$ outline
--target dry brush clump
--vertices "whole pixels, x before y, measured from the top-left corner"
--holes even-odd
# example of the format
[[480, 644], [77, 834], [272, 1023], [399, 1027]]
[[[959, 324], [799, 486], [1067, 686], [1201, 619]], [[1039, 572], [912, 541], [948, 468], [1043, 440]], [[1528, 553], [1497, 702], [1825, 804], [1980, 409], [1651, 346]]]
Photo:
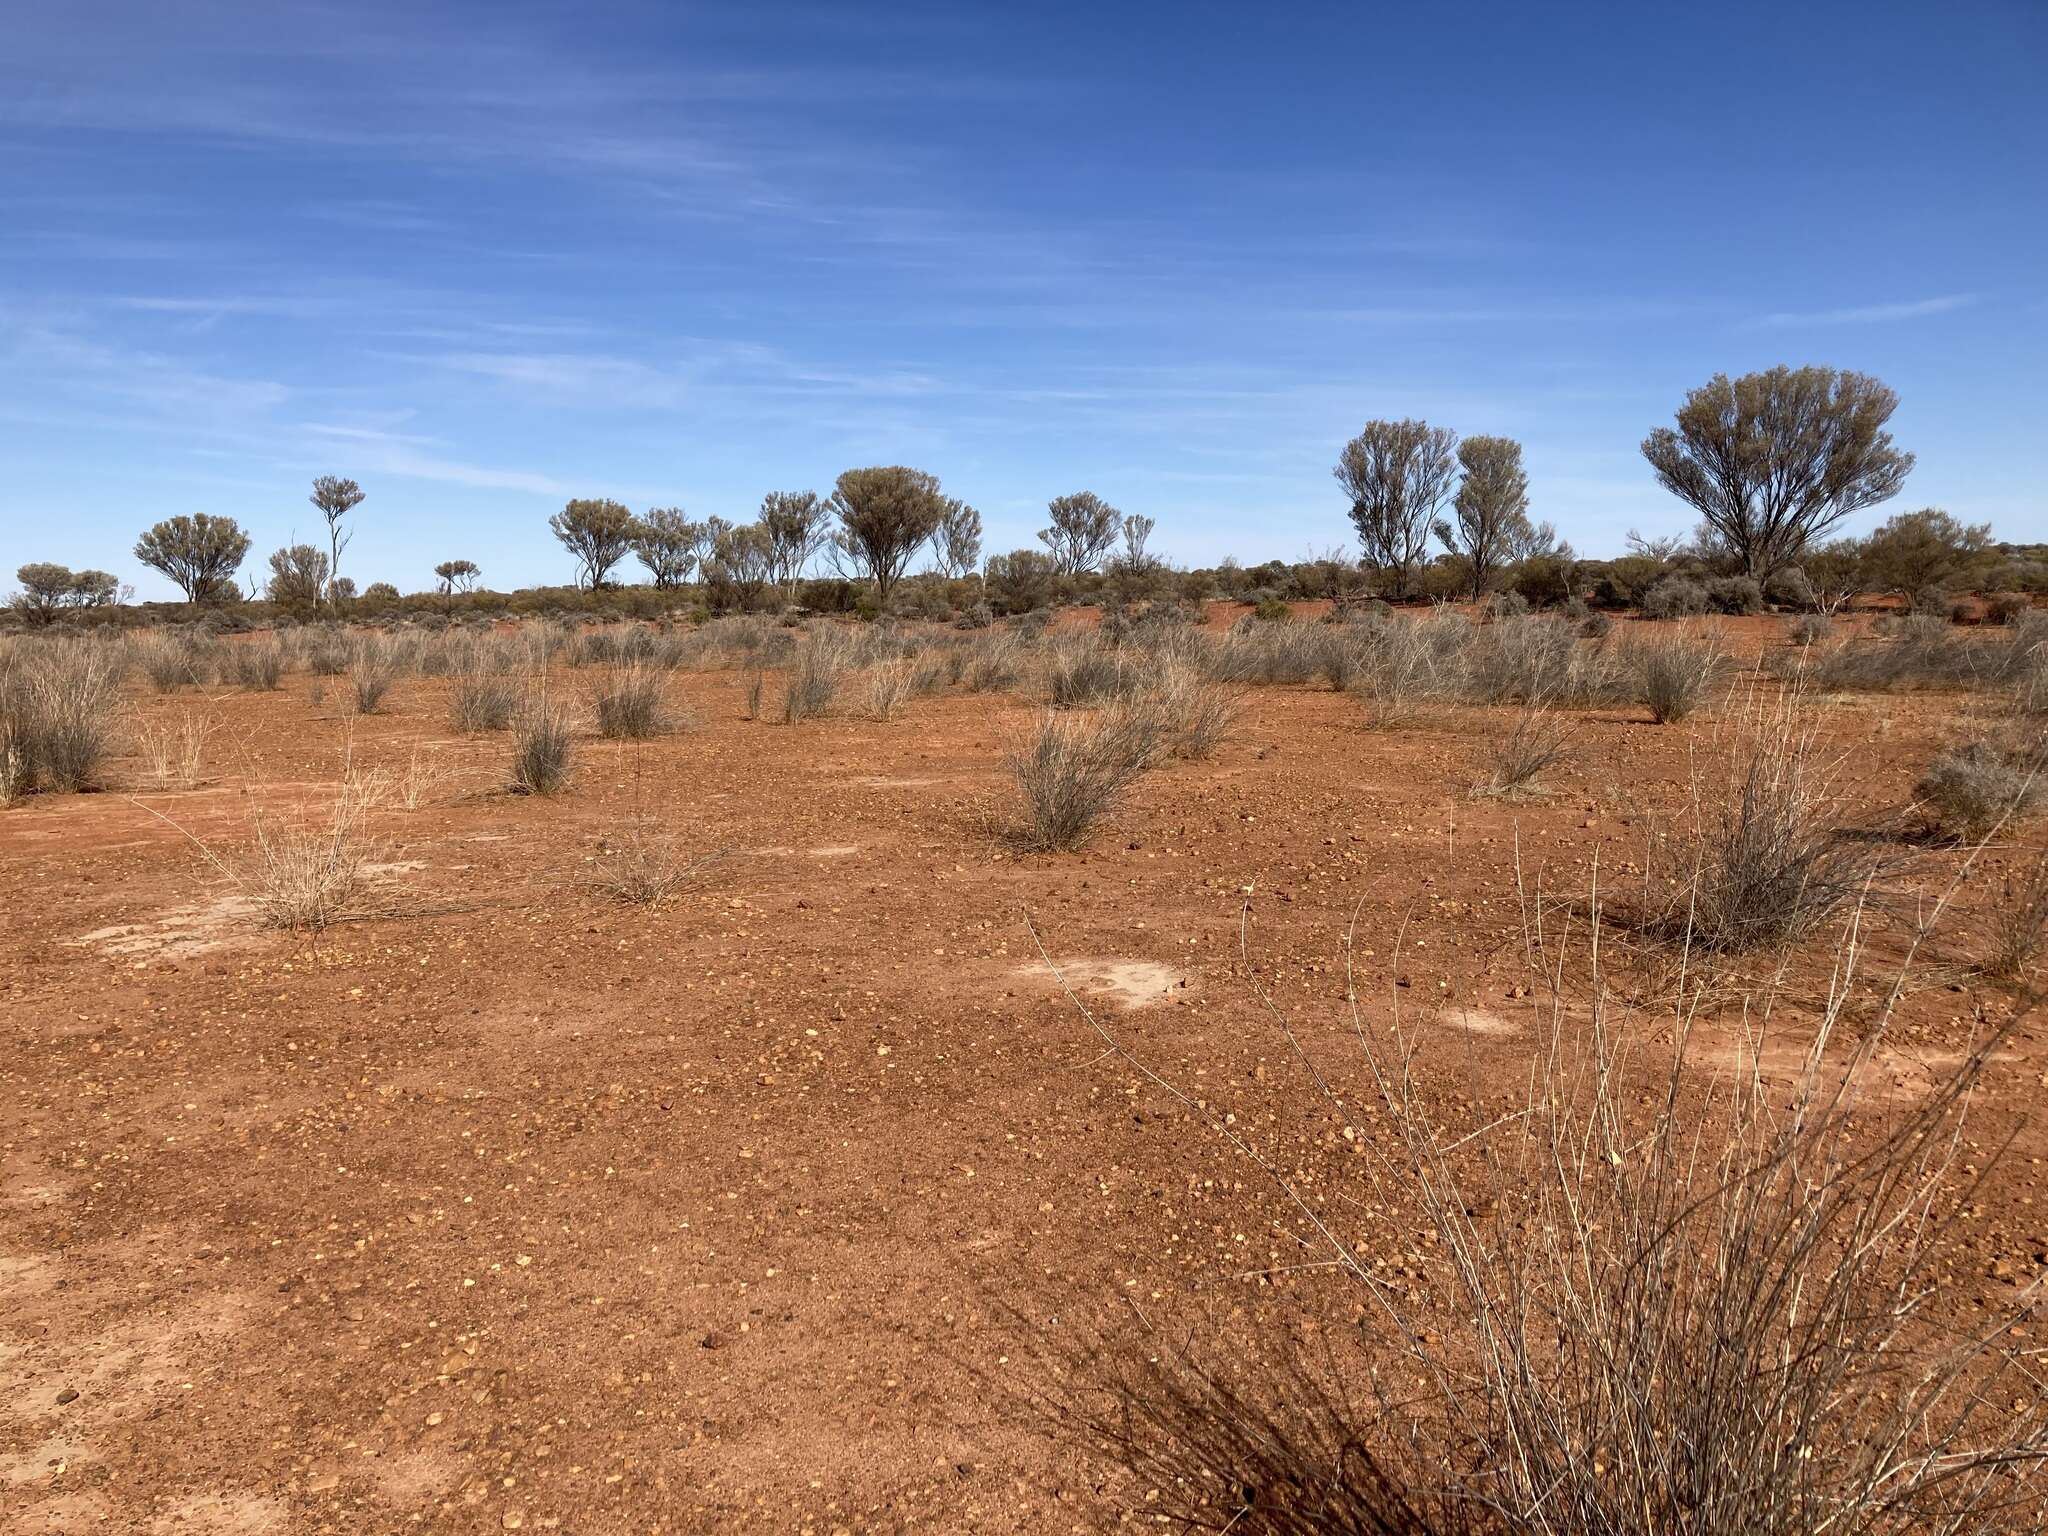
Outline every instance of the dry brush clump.
[[1570, 732], [1568, 724], [1548, 710], [1538, 707], [1521, 710], [1510, 730], [1491, 744], [1486, 753], [1487, 775], [1472, 789], [1476, 798], [1514, 798], [1540, 793], [1543, 775], [1562, 764], [1569, 754]]
[[254, 820], [254, 849], [232, 873], [246, 894], [253, 900], [266, 925], [294, 932], [318, 932], [353, 912], [368, 879], [367, 868], [375, 855], [366, 824], [386, 793], [383, 779], [347, 767], [328, 811], [310, 822], [259, 815]]
[[1988, 906], [1985, 919], [1986, 941], [1983, 966], [1986, 973], [2001, 980], [2020, 981], [2036, 967], [2048, 928], [2048, 855], [2032, 852], [2018, 871], [2008, 870], [2001, 878], [1995, 899]]
[[1980, 840], [2010, 821], [2026, 818], [2038, 809], [2048, 785], [2043, 780], [2043, 769], [2048, 766], [2048, 739], [2036, 733], [2011, 733], [1942, 750], [1931, 762], [1914, 787], [1915, 800], [1934, 832], [1960, 840]]
[[1426, 618], [1409, 621], [1396, 620], [1379, 629], [1353, 678], [1350, 690], [1367, 706], [1369, 724], [1382, 729], [1408, 722], [1422, 705], [1461, 697], [1466, 681], [1466, 649], [1472, 627], [1456, 613], [1441, 608]]
[[1589, 707], [1615, 702], [1626, 694], [1623, 673], [1613, 654], [1604, 646], [1587, 643], [1570, 620], [1539, 615], [1513, 615], [1472, 630], [1461, 668], [1464, 695], [1476, 702], [1492, 704], [1516, 703], [1553, 707]]
[[836, 626], [824, 626], [804, 638], [790, 658], [782, 712], [783, 723], [792, 724], [822, 716], [835, 699], [851, 660], [849, 641]]
[[515, 793], [543, 796], [553, 795], [568, 787], [573, 765], [573, 738], [571, 721], [566, 711], [551, 702], [544, 691], [526, 707], [514, 727], [509, 787]]
[[678, 835], [657, 815], [639, 812], [628, 819], [620, 831], [605, 835], [600, 844], [600, 860], [595, 879], [599, 889], [619, 901], [638, 906], [655, 906], [682, 886], [710, 861], [707, 857], [693, 857], [683, 853]]
[[356, 713], [368, 715], [379, 713], [389, 690], [404, 670], [404, 656], [392, 643], [379, 634], [371, 633], [359, 637], [351, 649], [348, 672], [351, 704]]
[[667, 696], [667, 671], [644, 660], [605, 664], [599, 678], [587, 687], [588, 701], [599, 735], [609, 740], [643, 740], [665, 734], [674, 728], [677, 719]]
[[1636, 642], [1625, 649], [1625, 663], [1634, 679], [1634, 699], [1648, 709], [1657, 724], [1679, 722], [1695, 712], [1708, 698], [1726, 666], [1725, 654], [1711, 638], [1682, 630], [1675, 634]]
[[124, 659], [113, 646], [91, 641], [59, 642], [13, 647], [0, 660], [0, 804], [37, 791], [74, 792], [98, 788], [114, 745]]
[[1169, 659], [1160, 662], [1129, 697], [1126, 707], [1154, 722], [1164, 752], [1180, 760], [1201, 761], [1211, 758], [1233, 732], [1243, 711], [1243, 690], [1212, 680], [1188, 663]]
[[[1125, 1474], [1106, 1488], [1119, 1516], [1207, 1531], [1453, 1536], [1824, 1536], [1989, 1535], [2042, 1529], [2048, 1410], [2027, 1339], [2039, 1282], [1956, 1308], [1955, 1271], [1983, 1264], [1965, 1214], [1984, 1177], [1967, 1127], [1971, 1093], [2004, 1036], [1983, 1039], [1917, 1100], [1864, 1102], [1904, 981], [1893, 984], [1876, 1017], [1845, 1018], [1858, 956], [1853, 919], [1821, 1017], [1778, 1026], [1776, 993], [1750, 996], [1734, 1056], [1702, 1027], [1697, 997], [1640, 1015], [1605, 982], [1595, 899], [1585, 988], [1572, 934], [1532, 925], [1530, 972], [1551, 1002], [1536, 1014], [1527, 1092], [1504, 1113], [1474, 1104], [1423, 1048], [1441, 1033], [1348, 991], [1344, 1055], [1310, 1058], [1304, 1035], [1260, 992], [1267, 1015], [1305, 1065], [1313, 1113], [1337, 1119], [1363, 1155], [1313, 1182], [1207, 1094], [1199, 1100], [1152, 1069], [1076, 1000], [1107, 1049], [1276, 1188], [1275, 1227], [1301, 1234], [1298, 1269], [1330, 1272], [1291, 1312], [1257, 1312], [1212, 1350], [1150, 1334], [1104, 1353], [1095, 1346], [1034, 1396], [1070, 1439]], [[1762, 1068], [1782, 1031], [1799, 1066], [1790, 1085]], [[1389, 1268], [1362, 1212], [1385, 1213], [1402, 1262]], [[1318, 1360], [1297, 1346], [1307, 1330], [1328, 1340]]]
[[273, 691], [279, 688], [287, 665], [288, 657], [285, 646], [274, 638], [248, 640], [228, 647], [226, 653], [227, 662], [236, 685], [245, 691]]
[[1022, 796], [1023, 817], [1011, 830], [1012, 841], [1033, 851], [1065, 851], [1077, 848], [1160, 753], [1163, 729], [1157, 715], [1140, 706], [1119, 703], [1090, 714], [1045, 710], [1006, 761]]
[[453, 672], [449, 692], [449, 718], [453, 728], [468, 733], [503, 730], [509, 727], [519, 707], [520, 691], [514, 679], [499, 667], [497, 658], [479, 651], [464, 658]]
[[1621, 909], [1642, 930], [1709, 951], [1733, 953], [1788, 946], [1839, 913], [1877, 899], [1875, 885], [1888, 862], [1869, 840], [1853, 836], [1840, 818], [1842, 757], [1825, 753], [1819, 741], [1821, 718], [1789, 689], [1771, 700], [1752, 696], [1729, 738], [1725, 764], [1695, 772], [1688, 816], [1669, 843], [1676, 851], [1667, 870], [1646, 869], [1641, 895]]
[[1081, 708], [1128, 696], [1140, 686], [1148, 668], [1147, 659], [1135, 651], [1109, 646], [1092, 638], [1085, 637], [1062, 641], [1051, 648], [1045, 662], [1045, 684], [1050, 702], [1057, 708]]
[[217, 724], [213, 717], [186, 710], [175, 720], [153, 721], [138, 715], [133, 732], [151, 787], [165, 790], [193, 788], [201, 782], [205, 750]]

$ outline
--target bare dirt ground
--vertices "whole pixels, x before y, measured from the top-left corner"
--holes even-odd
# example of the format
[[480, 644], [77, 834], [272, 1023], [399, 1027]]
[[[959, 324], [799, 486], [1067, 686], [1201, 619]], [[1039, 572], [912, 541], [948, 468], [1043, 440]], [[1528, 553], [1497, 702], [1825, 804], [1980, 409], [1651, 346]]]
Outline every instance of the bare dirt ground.
[[[1009, 791], [1001, 753], [1039, 705], [1030, 695], [939, 693], [894, 720], [748, 721], [739, 673], [678, 673], [692, 728], [642, 746], [581, 738], [575, 787], [545, 801], [503, 793], [505, 737], [452, 734], [439, 680], [402, 680], [384, 714], [349, 720], [294, 673], [279, 693], [129, 694], [146, 719], [206, 708], [221, 721], [198, 789], [38, 798], [0, 818], [0, 1530], [28, 1532], [1059, 1530], [1091, 1528], [1105, 1476], [1009, 1400], [1006, 1380], [1078, 1315], [1167, 1330], [1306, 1308], [1362, 1316], [1307, 1254], [1259, 1174], [1104, 1048], [1042, 961], [1031, 928], [1105, 1026], [1190, 1095], [1233, 1115], [1279, 1165], [1310, 1181], [1342, 1181], [1358, 1155], [1252, 991], [1237, 937], [1249, 890], [1249, 964], [1308, 1049], [1339, 1072], [1348, 1052], [1341, 940], [1354, 917], [1364, 1006], [1425, 1021], [1425, 1070], [1476, 1104], [1521, 1092], [1535, 1029], [1516, 883], [1569, 895], [1637, 871], [1734, 705], [1664, 728], [1632, 708], [1577, 715], [1574, 760], [1546, 797], [1508, 803], [1467, 793], [1511, 711], [1444, 706], [1399, 731], [1370, 730], [1356, 701], [1318, 686], [1259, 688], [1218, 757], [1152, 771], [1081, 855], [1020, 856], [986, 830]], [[416, 746], [456, 775], [431, 805], [379, 812], [375, 911], [310, 939], [264, 930], [200, 843], [233, 865], [258, 810], [281, 816], [331, 797], [350, 736], [358, 765], [402, 767]], [[1994, 1069], [1972, 1124], [1984, 1150], [2019, 1135], [1976, 1211], [1950, 1304], [1963, 1310], [2048, 1263], [2037, 1130], [2024, 1121], [2048, 1078], [2039, 1038], [2023, 1030]], [[2013, 852], [1990, 855], [1923, 956], [1879, 1093], [1906, 1093], [2017, 1004], [1971, 970], [1976, 927]], [[1971, 700], [1923, 695], [1832, 700], [1826, 730], [1846, 750], [1846, 817], [1884, 824]], [[656, 812], [712, 864], [651, 910], [607, 897], [592, 878], [634, 812]], [[1348, 1213], [1344, 1237], [1396, 1267], [1414, 1240], [1394, 1216]], [[1887, 984], [1915, 905], [1870, 930], [1869, 986]], [[1824, 936], [1795, 957], [1791, 996], [1824, 993], [1836, 945]], [[1923, 851], [1904, 888], [1934, 894], [1962, 856]], [[1779, 639], [1775, 622], [1734, 621], [1726, 632], [1750, 659]]]

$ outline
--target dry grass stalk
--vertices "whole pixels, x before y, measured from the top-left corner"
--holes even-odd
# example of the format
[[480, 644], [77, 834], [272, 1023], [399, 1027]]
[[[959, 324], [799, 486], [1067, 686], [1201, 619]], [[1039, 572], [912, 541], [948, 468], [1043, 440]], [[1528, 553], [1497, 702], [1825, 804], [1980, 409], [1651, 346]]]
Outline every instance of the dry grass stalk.
[[399, 806], [406, 811], [416, 811], [438, 800], [444, 787], [456, 777], [456, 771], [439, 756], [426, 751], [417, 743], [411, 747], [404, 768], [393, 777], [392, 792]]
[[[1665, 1019], [1634, 1018], [1602, 979], [1594, 892], [1589, 997], [1566, 1005], [1566, 934], [1534, 932], [1531, 963], [1551, 993], [1525, 1100], [1515, 1113], [1478, 1122], [1468, 1099], [1442, 1108], [1416, 1067], [1424, 1032], [1399, 1013], [1369, 1015], [1350, 984], [1348, 1029], [1364, 1081], [1342, 1095], [1263, 991], [1258, 1000], [1309, 1071], [1324, 1110], [1361, 1129], [1366, 1186], [1337, 1204], [1267, 1157], [1212, 1102], [1196, 1100], [1157, 1074], [1074, 999], [1111, 1052], [1272, 1179], [1313, 1263], [1345, 1279], [1402, 1357], [1402, 1369], [1343, 1384], [1254, 1381], [1250, 1395], [1199, 1362], [1151, 1347], [1143, 1368], [1089, 1372], [1051, 1394], [1065, 1424], [1132, 1474], [1142, 1515], [1211, 1531], [1606, 1536], [1665, 1530], [1699, 1536], [1805, 1536], [1935, 1531], [1967, 1536], [2041, 1529], [2048, 1409], [2022, 1337], [2040, 1291], [2026, 1284], [1968, 1315], [1943, 1307], [1945, 1273], [1968, 1254], [1962, 1215], [1983, 1175], [1962, 1156], [1969, 1096], [2002, 1037], [1984, 1040], [1926, 1094], [1885, 1120], [1858, 1097], [1904, 984], [1895, 985], [1878, 1019], [1843, 1019], [1857, 963], [1858, 922], [1852, 913], [1822, 1019], [1796, 1026], [1805, 1064], [1789, 1090], [1759, 1069], [1772, 1029], [1773, 996], [1751, 997], [1743, 1055], [1731, 1072], [1683, 1002]], [[1425, 1240], [1396, 1279], [1330, 1226], [1345, 1208], [1412, 1211]], [[1327, 1331], [1355, 1334], [1344, 1299]]]
[[1090, 716], [1043, 710], [1025, 743], [1009, 755], [1008, 764], [1021, 792], [1025, 815], [1013, 835], [1021, 847], [1044, 851], [1075, 849], [1158, 755], [1162, 734], [1158, 718], [1142, 708], [1115, 705]]
[[515, 727], [510, 787], [516, 793], [550, 796], [567, 786], [571, 773], [573, 756], [571, 724], [565, 711], [549, 703], [544, 691]]
[[2001, 980], [2020, 981], [2035, 968], [2048, 930], [2048, 857], [2034, 852], [2019, 872], [2007, 872], [2001, 880], [1998, 896], [1987, 909], [1986, 920], [1989, 941], [1984, 960], [1984, 972]]
[[152, 787], [165, 790], [190, 789], [201, 782], [204, 753], [215, 728], [214, 718], [186, 710], [177, 721], [152, 722], [139, 716], [135, 723], [135, 734]]
[[386, 787], [382, 778], [347, 767], [327, 815], [313, 823], [256, 816], [254, 847], [234, 877], [256, 904], [266, 925], [294, 932], [318, 932], [349, 913], [366, 882], [365, 868], [374, 853], [365, 828], [371, 814], [382, 801]]
[[1475, 797], [1514, 798], [1540, 793], [1542, 776], [1567, 758], [1570, 738], [1569, 725], [1544, 708], [1529, 708], [1519, 714], [1512, 729], [1492, 744], [1487, 753], [1488, 775], [1473, 791]]

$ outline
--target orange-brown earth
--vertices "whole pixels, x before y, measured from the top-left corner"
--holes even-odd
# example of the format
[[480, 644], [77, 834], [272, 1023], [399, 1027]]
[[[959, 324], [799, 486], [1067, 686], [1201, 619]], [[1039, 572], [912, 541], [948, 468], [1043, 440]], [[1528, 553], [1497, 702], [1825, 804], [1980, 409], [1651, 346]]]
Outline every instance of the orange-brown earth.
[[[1323, 1270], [1260, 1175], [1104, 1047], [1040, 962], [1027, 917], [1076, 990], [1135, 1053], [1320, 1188], [1356, 1175], [1357, 1155], [1252, 991], [1236, 937], [1247, 898], [1256, 977], [1329, 1072], [1348, 1070], [1341, 938], [1355, 911], [1363, 1006], [1424, 1022], [1424, 1068], [1446, 1093], [1481, 1102], [1521, 1091], [1535, 1029], [1515, 876], [1566, 895], [1637, 872], [1735, 705], [1665, 728], [1626, 708], [1578, 716], [1575, 760], [1546, 797], [1508, 804], [1467, 793], [1511, 712], [1446, 706], [1397, 731], [1369, 730], [1356, 702], [1320, 687], [1259, 688], [1216, 759], [1151, 771], [1083, 854], [1019, 856], [986, 830], [1009, 793], [1001, 753], [1037, 706], [1028, 695], [936, 695], [889, 723], [837, 717], [793, 726], [744, 719], [740, 674], [679, 672], [674, 689], [695, 724], [645, 746], [580, 739], [574, 788], [544, 801], [502, 793], [505, 737], [451, 734], [438, 680], [400, 682], [384, 714], [348, 721], [296, 674], [275, 694], [129, 696], [142, 718], [217, 717], [203, 786], [130, 794], [140, 765], [119, 761], [108, 793], [38, 799], [1, 815], [0, 1528], [22, 1532], [1067, 1530], [1096, 1521], [1105, 1476], [1007, 1399], [1002, 1387], [1073, 1316], [1128, 1315], [1133, 1327], [1363, 1309]], [[421, 810], [380, 810], [374, 910], [311, 939], [264, 930], [231, 878], [258, 815], [319, 814], [352, 741], [356, 765], [398, 771], [416, 748], [457, 775]], [[1978, 922], [2012, 853], [1991, 856], [1923, 957], [1879, 1090], [1906, 1093], [2016, 1004], [1968, 969]], [[1886, 822], [1970, 699], [1852, 697], [1827, 706], [1851, 824]], [[2026, 1130], [1973, 1216], [1953, 1303], [1966, 1309], [2047, 1261], [2035, 1132]], [[644, 810], [715, 861], [653, 909], [620, 904], [594, 882], [623, 825]], [[1972, 1134], [1995, 1146], [2042, 1091], [2042, 1044], [2024, 1029], [1990, 1075]], [[1415, 1233], [1352, 1210], [1337, 1225], [1372, 1261], [1400, 1265]], [[1819, 938], [1791, 968], [1793, 1002], [1822, 993], [1835, 944]], [[1868, 976], [1881, 986], [1906, 934], [1901, 917], [1874, 922]], [[1923, 853], [1908, 886], [1938, 892], [1961, 856]], [[1726, 626], [1752, 658], [1778, 634], [1758, 620]]]

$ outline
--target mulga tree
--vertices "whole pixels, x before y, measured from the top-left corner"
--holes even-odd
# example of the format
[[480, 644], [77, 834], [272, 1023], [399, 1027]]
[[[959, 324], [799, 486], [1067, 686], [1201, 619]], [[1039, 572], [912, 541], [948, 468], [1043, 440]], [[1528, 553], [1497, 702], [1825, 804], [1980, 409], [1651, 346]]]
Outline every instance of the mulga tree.
[[1464, 473], [1453, 500], [1451, 517], [1437, 520], [1436, 533], [1448, 551], [1463, 557], [1469, 566], [1472, 597], [1477, 601], [1488, 589], [1497, 573], [1527, 550], [1535, 534], [1528, 517], [1528, 481], [1522, 465], [1522, 445], [1510, 438], [1478, 435], [1462, 440], [1456, 454]]
[[438, 579], [440, 595], [451, 596], [459, 592], [465, 594], [473, 591], [480, 576], [480, 567], [474, 562], [467, 559], [452, 559], [437, 564], [433, 569], [433, 574]]
[[331, 593], [329, 583], [331, 570], [327, 553], [308, 543], [300, 543], [274, 551], [269, 558], [269, 575], [266, 582], [266, 595], [270, 601], [291, 609], [306, 609], [314, 606]]
[[653, 508], [637, 520], [631, 536], [631, 547], [635, 555], [648, 570], [654, 586], [659, 589], [675, 589], [685, 584], [696, 564], [706, 532], [704, 524], [688, 518], [680, 507]]
[[1641, 449], [1661, 485], [1698, 513], [1748, 577], [1762, 583], [1851, 515], [1895, 497], [1915, 460], [1898, 449], [1885, 428], [1899, 401], [1895, 392], [1872, 376], [1828, 367], [1780, 367], [1731, 379], [1721, 374], [1688, 394], [1672, 427], [1656, 429], [1644, 441]]
[[708, 600], [716, 607], [751, 611], [760, 605], [761, 596], [774, 577], [774, 556], [767, 531], [761, 523], [732, 524], [714, 516], [707, 525], [711, 545], [701, 565]]
[[919, 549], [937, 533], [949, 507], [935, 475], [901, 465], [851, 469], [839, 476], [829, 505], [840, 523], [836, 543], [860, 575], [874, 581], [878, 603], [885, 606], [894, 587]]
[[793, 599], [796, 581], [829, 536], [831, 507], [817, 492], [769, 492], [760, 506], [758, 524], [767, 542], [770, 580], [783, 589], [785, 599]]
[[198, 514], [182, 515], [159, 522], [141, 536], [133, 552], [139, 562], [160, 572], [181, 588], [190, 603], [232, 601], [237, 595], [233, 579], [252, 542], [232, 518]]
[[1048, 505], [1049, 526], [1039, 531], [1038, 538], [1045, 544], [1059, 576], [1073, 576], [1095, 570], [1123, 534], [1123, 514], [1090, 490], [1054, 498]]
[[550, 519], [550, 529], [578, 563], [577, 585], [595, 591], [605, 587], [612, 572], [630, 551], [638, 521], [624, 504], [608, 499], [575, 499]]
[[1397, 596], [1408, 596], [1455, 478], [1457, 434], [1416, 419], [1369, 421], [1359, 435], [1346, 444], [1332, 473], [1350, 500], [1350, 513], [1365, 563], [1383, 573]]
[[354, 480], [330, 475], [315, 478], [309, 500], [322, 516], [329, 538], [328, 571], [326, 595], [331, 603], [338, 605], [343, 599], [335, 584], [340, 576], [339, 565], [341, 554], [352, 538], [352, 530], [344, 530], [343, 519], [365, 499], [366, 494]]
[[1122, 524], [1122, 547], [1109, 559], [1105, 568], [1113, 594], [1119, 603], [1135, 603], [1150, 596], [1158, 589], [1165, 563], [1149, 551], [1147, 544], [1157, 522], [1152, 517], [1134, 514], [1124, 517]]
[[950, 579], [959, 579], [973, 575], [981, 568], [982, 520], [978, 510], [961, 500], [949, 498], [934, 541], [934, 551], [941, 572]]
[[19, 567], [16, 574], [21, 587], [9, 603], [30, 625], [51, 625], [65, 610], [105, 606], [115, 601], [119, 588], [118, 580], [110, 573], [90, 569], [76, 571], [55, 562], [32, 562]]

